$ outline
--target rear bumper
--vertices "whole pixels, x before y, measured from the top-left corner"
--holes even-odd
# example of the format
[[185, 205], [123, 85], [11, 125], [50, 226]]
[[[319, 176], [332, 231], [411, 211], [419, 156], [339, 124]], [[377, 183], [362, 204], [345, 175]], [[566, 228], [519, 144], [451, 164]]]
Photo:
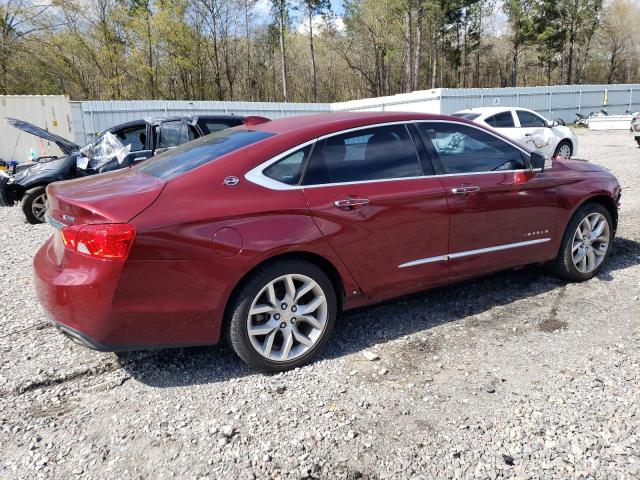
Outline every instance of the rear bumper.
[[[205, 290], [199, 298], [195, 296], [193, 285], [208, 273], [201, 269], [193, 270], [190, 262], [168, 262], [156, 261], [127, 263], [96, 259], [70, 252], [59, 252], [52, 237], [41, 247], [34, 259], [34, 284], [39, 302], [58, 330], [84, 346], [101, 351], [125, 351], [216, 344], [219, 339], [221, 319], [209, 290]], [[182, 271], [189, 274], [191, 288], [184, 290], [167, 281], [165, 268]]]
[[84, 345], [100, 350], [109, 350], [111, 332], [109, 318], [111, 311], [111, 302], [122, 265], [114, 262], [99, 261], [90, 258], [82, 259], [74, 255], [59, 262], [53, 237], [40, 248], [34, 259], [34, 284], [39, 301], [57, 328]]
[[72, 340], [86, 347], [94, 350], [106, 352], [109, 351], [114, 351], [113, 348], [103, 345], [87, 335], [73, 328], [58, 322], [52, 320], [54, 327]]

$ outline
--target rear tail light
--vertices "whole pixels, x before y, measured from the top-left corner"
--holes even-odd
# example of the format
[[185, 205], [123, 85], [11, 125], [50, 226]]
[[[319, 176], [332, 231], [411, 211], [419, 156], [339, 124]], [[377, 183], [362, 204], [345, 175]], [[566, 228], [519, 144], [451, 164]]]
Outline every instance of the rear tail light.
[[80, 254], [90, 256], [95, 258], [111, 260], [126, 260], [135, 236], [136, 231], [134, 226], [129, 224], [92, 224], [90, 225], [75, 225], [66, 227], [62, 229], [62, 237], [65, 247]]

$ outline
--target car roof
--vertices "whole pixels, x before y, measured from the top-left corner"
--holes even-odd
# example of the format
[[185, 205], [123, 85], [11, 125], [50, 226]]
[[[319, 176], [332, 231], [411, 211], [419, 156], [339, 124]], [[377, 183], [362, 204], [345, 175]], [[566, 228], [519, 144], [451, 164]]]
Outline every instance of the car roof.
[[310, 139], [344, 130], [382, 123], [421, 120], [453, 120], [464, 123], [464, 120], [450, 116], [409, 112], [336, 112], [336, 113], [305, 115], [274, 120], [249, 127], [249, 129], [270, 132], [280, 135], [288, 135]]
[[487, 116], [507, 111], [514, 110], [522, 110], [531, 112], [536, 113], [535, 111], [527, 108], [523, 107], [501, 106], [503, 107], [485, 107], [469, 108], [458, 111], [454, 113], [476, 113], [482, 116]]
[[235, 120], [244, 120], [244, 116], [230, 115], [181, 115], [176, 116], [167, 116], [147, 117], [143, 119], [139, 119], [119, 124], [104, 130], [112, 132], [119, 129], [137, 126], [147, 123], [151, 124], [168, 121], [172, 121], [185, 119], [210, 120], [216, 121]]
[[515, 107], [480, 107], [476, 108], [469, 108], [458, 111], [454, 113], [476, 113], [482, 115], [488, 115], [502, 112], [510, 110]]

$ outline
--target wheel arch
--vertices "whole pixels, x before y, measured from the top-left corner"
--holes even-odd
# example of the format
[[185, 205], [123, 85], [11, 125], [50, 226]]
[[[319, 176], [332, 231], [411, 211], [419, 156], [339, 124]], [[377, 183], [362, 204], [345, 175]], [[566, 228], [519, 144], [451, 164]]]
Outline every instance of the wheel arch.
[[289, 251], [268, 258], [256, 264], [241, 277], [232, 290], [227, 300], [225, 307], [225, 318], [227, 317], [229, 308], [238, 292], [255, 271], [277, 261], [288, 260], [302, 260], [313, 264], [320, 268], [329, 278], [334, 288], [339, 312], [342, 310], [345, 296], [345, 292], [343, 279], [335, 265], [325, 257], [316, 253], [305, 251]]
[[[616, 203], [612, 197], [605, 194], [599, 193], [586, 198], [575, 205], [568, 218], [563, 230], [563, 239], [571, 221], [578, 210], [588, 203], [596, 203], [601, 205], [607, 209], [611, 215], [614, 225], [614, 235], [617, 229], [618, 215]], [[562, 242], [560, 242], [559, 248], [561, 248]]]
[[555, 149], [556, 153], [558, 149], [561, 144], [566, 143], [570, 146], [571, 150], [571, 153], [572, 157], [575, 152], [575, 147], [574, 143], [570, 138], [566, 137], [563, 137], [557, 144]]
[[586, 199], [577, 206], [572, 215], [580, 208], [587, 203], [597, 203], [605, 207], [609, 212], [613, 221], [614, 233], [616, 232], [618, 223], [618, 211], [617, 206], [615, 200], [611, 196], [602, 194], [597, 194]]

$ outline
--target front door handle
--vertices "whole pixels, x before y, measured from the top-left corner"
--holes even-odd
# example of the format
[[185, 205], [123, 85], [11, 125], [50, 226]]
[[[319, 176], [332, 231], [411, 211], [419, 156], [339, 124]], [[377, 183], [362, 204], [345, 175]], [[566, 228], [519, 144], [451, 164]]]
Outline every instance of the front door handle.
[[369, 200], [365, 198], [348, 198], [346, 199], [338, 200], [334, 202], [334, 205], [339, 208], [345, 210], [353, 210], [361, 208], [369, 204]]
[[452, 193], [456, 195], [466, 196], [472, 193], [477, 193], [480, 189], [480, 187], [475, 185], [462, 185], [452, 189]]

